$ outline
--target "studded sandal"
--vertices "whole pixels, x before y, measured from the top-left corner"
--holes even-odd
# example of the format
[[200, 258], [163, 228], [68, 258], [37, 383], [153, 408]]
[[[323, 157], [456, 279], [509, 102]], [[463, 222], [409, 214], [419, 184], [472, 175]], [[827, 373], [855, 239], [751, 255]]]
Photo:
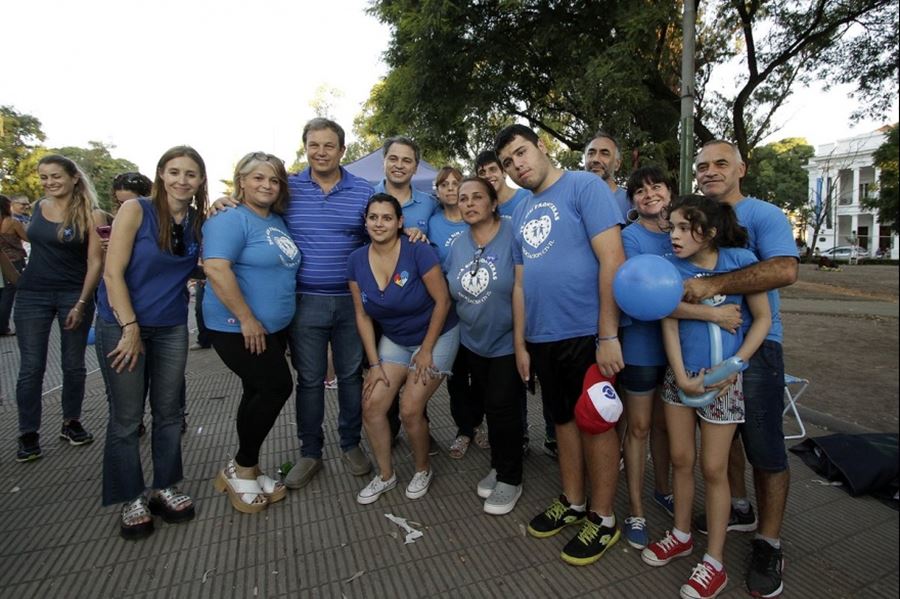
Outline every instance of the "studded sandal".
[[189, 521], [195, 517], [195, 511], [193, 501], [188, 495], [178, 490], [175, 486], [163, 489], [152, 491], [149, 501], [149, 509], [153, 514], [161, 516], [166, 523], [177, 523]]
[[154, 530], [154, 523], [145, 498], [142, 494], [134, 500], [123, 504], [121, 512], [120, 531], [120, 535], [127, 540], [136, 540], [144, 538], [150, 535]]

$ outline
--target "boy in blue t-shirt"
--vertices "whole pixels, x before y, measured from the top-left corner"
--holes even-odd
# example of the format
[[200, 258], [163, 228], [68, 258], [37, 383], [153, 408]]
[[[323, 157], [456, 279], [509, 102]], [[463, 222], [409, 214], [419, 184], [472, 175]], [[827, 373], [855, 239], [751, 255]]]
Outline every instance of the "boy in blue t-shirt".
[[[618, 473], [619, 442], [614, 430], [583, 436], [573, 418], [586, 370], [595, 362], [604, 376], [612, 377], [624, 367], [618, 336], [619, 311], [612, 294], [612, 279], [625, 258], [620, 233], [621, 216], [615, 208], [608, 187], [591, 173], [562, 171], [551, 163], [544, 146], [533, 131], [523, 125], [512, 125], [499, 132], [494, 147], [505, 171], [517, 185], [531, 190], [534, 196], [522, 203], [513, 214], [515, 279], [513, 309], [515, 328], [514, 347], [520, 376], [527, 381], [532, 360], [541, 383], [543, 402], [552, 412], [556, 427], [563, 494], [529, 523], [528, 532], [538, 538], [553, 536], [569, 525], [583, 522], [583, 530], [564, 547], [561, 558], [572, 565], [586, 565], [597, 561], [620, 536], [613, 509]], [[585, 473], [591, 484], [591, 508], [588, 512], [584, 484]]]

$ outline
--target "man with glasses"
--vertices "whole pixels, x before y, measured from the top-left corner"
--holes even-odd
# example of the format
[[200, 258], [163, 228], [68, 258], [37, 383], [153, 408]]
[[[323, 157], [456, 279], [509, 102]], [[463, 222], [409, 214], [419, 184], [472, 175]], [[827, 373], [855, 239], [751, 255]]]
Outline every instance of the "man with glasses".
[[27, 227], [30, 222], [30, 216], [31, 204], [27, 196], [20, 194], [11, 196], [11, 207], [12, 217]]

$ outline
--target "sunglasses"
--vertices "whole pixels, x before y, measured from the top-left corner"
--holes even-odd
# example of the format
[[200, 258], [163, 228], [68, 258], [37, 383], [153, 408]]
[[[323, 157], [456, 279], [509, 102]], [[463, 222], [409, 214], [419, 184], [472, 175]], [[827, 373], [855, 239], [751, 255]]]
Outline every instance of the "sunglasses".
[[476, 250], [473, 257], [473, 263], [472, 270], [470, 274], [471, 276], [475, 276], [477, 274], [480, 261], [481, 257], [484, 252], [484, 246], [479, 246]]
[[172, 222], [171, 241], [172, 253], [177, 256], [181, 257], [185, 256], [184, 227], [184, 223], [179, 224]]
[[284, 164], [284, 160], [274, 155], [262, 152], [255, 152], [250, 155], [251, 159], [260, 161], [265, 162], [269, 162], [273, 163], [277, 161]]

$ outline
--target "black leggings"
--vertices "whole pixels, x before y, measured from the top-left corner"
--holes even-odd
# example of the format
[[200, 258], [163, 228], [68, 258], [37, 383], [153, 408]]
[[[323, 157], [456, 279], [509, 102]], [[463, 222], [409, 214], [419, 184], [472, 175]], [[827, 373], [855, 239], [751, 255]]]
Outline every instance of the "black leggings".
[[236, 424], [239, 442], [239, 448], [234, 460], [240, 467], [252, 467], [258, 464], [261, 445], [273, 426], [283, 406], [293, 391], [293, 380], [285, 354], [287, 339], [286, 330], [266, 336], [266, 350], [261, 354], [252, 354], [245, 348], [243, 334], [211, 331], [213, 347], [227, 367], [240, 377], [243, 387], [243, 394], [237, 411]]

